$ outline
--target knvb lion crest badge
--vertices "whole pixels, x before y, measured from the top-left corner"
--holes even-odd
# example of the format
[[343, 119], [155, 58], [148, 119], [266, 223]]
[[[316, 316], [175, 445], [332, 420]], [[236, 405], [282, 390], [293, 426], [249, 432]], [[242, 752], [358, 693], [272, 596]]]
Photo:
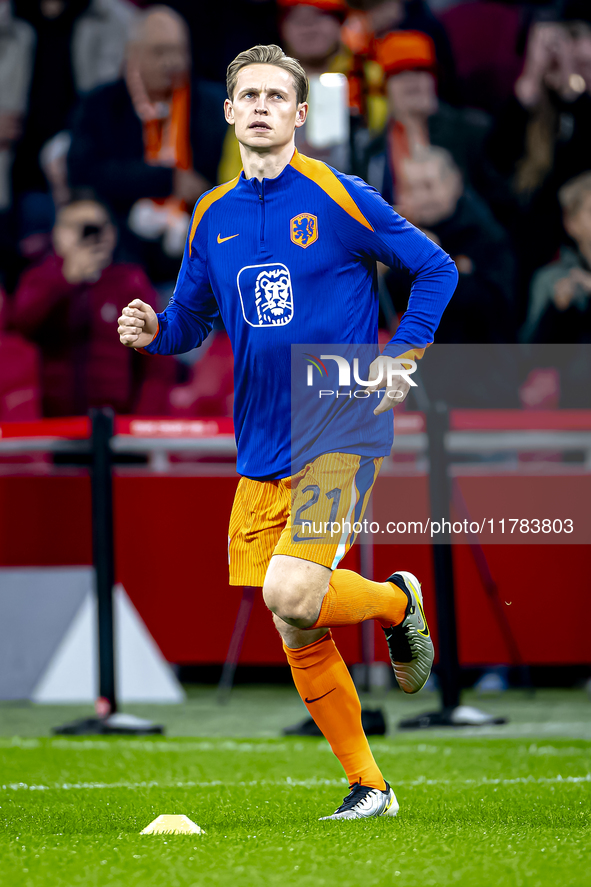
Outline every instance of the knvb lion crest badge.
[[305, 249], [318, 240], [318, 221], [316, 216], [310, 213], [302, 213], [291, 219], [290, 224], [290, 231], [291, 241], [295, 244]]
[[255, 284], [255, 305], [257, 312], [260, 326], [273, 325], [283, 325], [291, 320], [293, 312], [293, 304], [290, 277], [286, 269], [278, 264], [277, 268], [271, 267], [260, 272], [257, 276]]
[[272, 327], [283, 326], [291, 321], [294, 313], [293, 293], [289, 269], [283, 263], [269, 263], [260, 265], [247, 266], [239, 272], [237, 281], [244, 319], [251, 327]]

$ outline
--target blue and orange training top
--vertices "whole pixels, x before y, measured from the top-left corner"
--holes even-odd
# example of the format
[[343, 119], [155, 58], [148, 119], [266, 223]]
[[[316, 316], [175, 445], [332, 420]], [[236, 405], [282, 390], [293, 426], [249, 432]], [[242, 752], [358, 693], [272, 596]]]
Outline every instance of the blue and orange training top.
[[[210, 332], [219, 311], [233, 347], [235, 371], [234, 421], [238, 450], [238, 473], [254, 479], [285, 478], [294, 472], [294, 464], [332, 450], [377, 456], [389, 454], [393, 435], [391, 411], [374, 418], [369, 431], [360, 427], [358, 411], [349, 421], [346, 397], [336, 404], [341, 416], [338, 441], [324, 439], [317, 429], [298, 447], [299, 457], [292, 456], [291, 425], [291, 345], [313, 343], [377, 343], [378, 297], [376, 262], [408, 269], [413, 281], [408, 307], [385, 353], [395, 356], [431, 343], [442, 314], [457, 285], [457, 270], [449, 256], [391, 208], [374, 189], [358, 178], [344, 175], [297, 152], [277, 178], [262, 180], [241, 176], [204, 194], [196, 205], [175, 291], [165, 311], [158, 315], [159, 333], [145, 351], [157, 354], [183, 353], [200, 345]], [[331, 380], [324, 380], [323, 387], [336, 389]], [[305, 366], [302, 362], [302, 385], [306, 384]]]

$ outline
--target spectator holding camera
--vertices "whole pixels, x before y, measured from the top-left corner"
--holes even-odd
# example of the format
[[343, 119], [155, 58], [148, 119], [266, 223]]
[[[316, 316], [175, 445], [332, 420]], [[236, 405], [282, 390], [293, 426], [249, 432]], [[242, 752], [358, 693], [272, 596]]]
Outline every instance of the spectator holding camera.
[[120, 412], [131, 412], [139, 396], [139, 382], [144, 369], [141, 356], [120, 348], [113, 324], [130, 299], [155, 299], [151, 284], [140, 267], [112, 262], [116, 239], [116, 230], [104, 206], [94, 200], [78, 199], [59, 210], [53, 233], [54, 254], [39, 265], [24, 272], [14, 298], [11, 325], [39, 347], [41, 355], [41, 379], [44, 416], [60, 416], [86, 413], [89, 407], [108, 405]]
[[559, 259], [538, 271], [532, 280], [528, 317], [522, 332], [522, 340], [529, 342], [576, 343], [591, 342], [591, 172], [588, 171], [570, 181], [560, 189], [558, 197], [562, 208], [564, 229], [571, 239], [572, 245], [562, 247]]

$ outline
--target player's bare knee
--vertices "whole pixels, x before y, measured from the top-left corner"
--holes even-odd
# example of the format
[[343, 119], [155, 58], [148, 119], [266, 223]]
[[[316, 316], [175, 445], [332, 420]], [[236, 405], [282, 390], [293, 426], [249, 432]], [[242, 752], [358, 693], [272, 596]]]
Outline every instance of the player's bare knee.
[[309, 589], [303, 588], [297, 581], [285, 582], [280, 585], [272, 580], [266, 581], [263, 587], [263, 597], [267, 606], [275, 616], [279, 617], [282, 621], [298, 628], [307, 628], [312, 625], [317, 617], [317, 608], [310, 599]]
[[320, 639], [323, 635], [327, 633], [328, 629], [303, 630], [288, 624], [275, 614], [273, 617], [274, 624], [286, 647], [293, 649], [298, 649], [309, 645]]

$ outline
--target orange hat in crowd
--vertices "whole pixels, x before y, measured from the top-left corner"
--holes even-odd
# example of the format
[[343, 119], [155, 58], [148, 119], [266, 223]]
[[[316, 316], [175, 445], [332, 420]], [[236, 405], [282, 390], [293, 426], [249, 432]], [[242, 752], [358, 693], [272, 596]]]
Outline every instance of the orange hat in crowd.
[[436, 71], [436, 59], [434, 43], [428, 35], [418, 31], [394, 31], [375, 41], [375, 59], [381, 66], [387, 76], [399, 73], [406, 70], [423, 70]]
[[278, 0], [278, 5], [280, 9], [285, 9], [297, 6], [312, 6], [324, 12], [343, 13], [348, 13], [348, 8], [347, 3], [343, 0]]

